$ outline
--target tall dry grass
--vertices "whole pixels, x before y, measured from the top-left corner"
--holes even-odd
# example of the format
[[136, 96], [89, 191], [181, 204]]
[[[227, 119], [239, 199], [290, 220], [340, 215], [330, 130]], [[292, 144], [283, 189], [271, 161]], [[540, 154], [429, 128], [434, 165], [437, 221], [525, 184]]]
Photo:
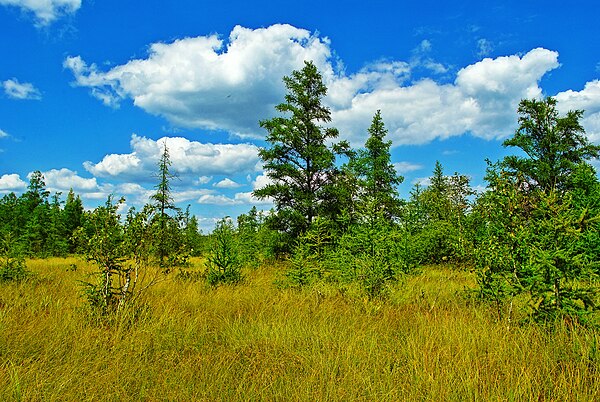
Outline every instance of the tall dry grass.
[[[600, 400], [598, 335], [597, 331], [559, 326], [553, 332], [538, 326], [507, 326], [506, 321], [496, 322], [493, 310], [467, 301], [456, 292], [474, 285], [471, 273], [442, 268], [428, 268], [396, 285], [386, 302], [351, 297], [326, 286], [306, 290], [279, 289], [272, 284], [281, 267], [267, 267], [247, 272], [244, 284], [213, 289], [201, 283], [165, 280], [149, 290], [145, 301], [148, 306], [132, 325], [128, 319], [108, 325], [93, 322], [85, 313], [78, 283], [93, 267], [72, 259], [29, 260], [28, 267], [38, 275], [27, 282], [0, 285], [0, 401], [116, 401], [137, 400], [160, 401], [338, 401], [357, 400], [380, 401], [589, 401]], [[79, 267], [75, 272], [67, 268], [73, 263]]]

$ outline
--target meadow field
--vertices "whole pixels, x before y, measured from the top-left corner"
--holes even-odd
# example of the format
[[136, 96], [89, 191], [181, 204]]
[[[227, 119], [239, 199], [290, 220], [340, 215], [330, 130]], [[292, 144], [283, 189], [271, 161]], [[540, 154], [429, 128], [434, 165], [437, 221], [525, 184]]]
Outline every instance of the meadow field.
[[[81, 296], [81, 283], [94, 268], [78, 258], [27, 260], [27, 268], [36, 274], [28, 281], [0, 283], [0, 401], [350, 401], [600, 401], [598, 330], [575, 327], [566, 322], [552, 328], [499, 320], [492, 307], [469, 300], [464, 291], [476, 285], [473, 273], [448, 267], [426, 267], [394, 284], [386, 300], [365, 299], [323, 284], [301, 289], [280, 289], [274, 283], [284, 267], [279, 265], [244, 271], [245, 280], [237, 285], [212, 288], [201, 281], [181, 281], [172, 273], [145, 293], [144, 307], [111, 323], [93, 320], [86, 311], [86, 301]], [[203, 270], [202, 261], [194, 259], [194, 269]]]

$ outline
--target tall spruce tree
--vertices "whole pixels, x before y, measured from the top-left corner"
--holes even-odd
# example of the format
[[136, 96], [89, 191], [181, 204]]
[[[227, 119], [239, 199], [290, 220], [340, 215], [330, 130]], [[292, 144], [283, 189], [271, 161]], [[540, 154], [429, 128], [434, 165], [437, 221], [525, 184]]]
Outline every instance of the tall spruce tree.
[[151, 203], [156, 212], [153, 220], [156, 230], [156, 253], [161, 267], [167, 268], [165, 260], [173, 250], [174, 227], [177, 223], [172, 216], [169, 215], [168, 211], [179, 211], [175, 205], [171, 190], [170, 180], [177, 177], [170, 172], [171, 162], [166, 141], [165, 140], [163, 151], [159, 160], [158, 167], [159, 171], [157, 177], [159, 181], [155, 187], [156, 191], [151, 197]]
[[264, 163], [264, 168], [272, 183], [254, 191], [254, 195], [261, 199], [271, 197], [274, 201], [277, 213], [275, 221], [279, 229], [295, 236], [304, 232], [309, 228], [314, 218], [326, 213], [333, 206], [327, 201], [332, 199], [332, 189], [337, 170], [335, 164], [336, 155], [341, 153], [348, 148], [346, 142], [327, 146], [327, 141], [339, 136], [336, 128], [324, 128], [320, 125], [331, 121], [330, 110], [321, 103], [327, 92], [320, 73], [312, 62], [306, 62], [301, 70], [292, 72], [291, 76], [282, 78], [287, 89], [284, 102], [276, 106], [277, 111], [288, 115], [288, 117], [277, 117], [259, 122], [268, 132], [266, 140], [271, 146], [258, 151]]
[[368, 130], [369, 136], [365, 144], [365, 149], [360, 151], [356, 160], [356, 172], [361, 179], [362, 194], [363, 202], [373, 205], [382, 212], [385, 217], [391, 219], [399, 214], [400, 203], [396, 186], [402, 183], [404, 178], [396, 173], [396, 171], [390, 160], [391, 158], [390, 153], [391, 141], [384, 141], [387, 132], [379, 109], [374, 116], [371, 125]]

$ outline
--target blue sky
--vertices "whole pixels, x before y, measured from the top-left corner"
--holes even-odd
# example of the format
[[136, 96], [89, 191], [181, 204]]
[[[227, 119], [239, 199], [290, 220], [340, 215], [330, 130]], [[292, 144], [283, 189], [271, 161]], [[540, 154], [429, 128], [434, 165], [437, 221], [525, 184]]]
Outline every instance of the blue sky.
[[110, 193], [126, 197], [128, 205], [141, 205], [153, 190], [157, 160], [165, 140], [170, 150], [174, 169], [180, 178], [173, 183], [177, 203], [183, 208], [189, 203], [205, 229], [211, 227], [215, 219], [226, 215], [237, 216], [256, 203], [250, 192], [267, 181], [256, 153], [265, 136], [257, 121], [274, 116], [273, 106], [283, 100], [284, 88], [281, 79], [310, 58], [319, 67], [330, 90], [326, 102], [342, 138], [362, 146], [373, 114], [380, 108], [393, 143], [392, 158], [405, 181], [398, 190], [406, 198], [413, 184], [429, 176], [437, 159], [441, 161], [447, 174], [457, 172], [471, 176], [473, 185], [482, 188], [486, 157], [494, 161], [512, 151], [501, 148], [502, 141], [516, 129], [516, 106], [523, 97], [556, 96], [560, 110], [585, 109], [583, 124], [591, 141], [600, 143], [600, 31], [597, 19], [600, 9], [596, 2], [581, 1], [567, 5], [552, 1], [419, 1], [306, 1], [292, 4], [269, 1], [172, 1], [0, 0], [0, 194], [24, 191], [31, 171], [43, 171], [48, 189], [65, 193], [72, 187], [90, 208], [102, 203]]

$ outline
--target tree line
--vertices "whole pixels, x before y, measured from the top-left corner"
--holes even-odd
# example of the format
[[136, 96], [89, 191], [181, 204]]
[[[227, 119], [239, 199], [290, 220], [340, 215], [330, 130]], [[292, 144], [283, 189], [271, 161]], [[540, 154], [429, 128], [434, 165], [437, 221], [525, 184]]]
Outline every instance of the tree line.
[[[499, 316], [511, 316], [513, 301], [519, 300], [529, 319], [547, 321], [565, 317], [582, 322], [591, 321], [597, 308], [600, 250], [600, 182], [589, 161], [600, 156], [600, 147], [589, 142], [580, 123], [583, 112], [578, 110], [559, 116], [554, 98], [521, 100], [518, 110], [518, 129], [502, 146], [518, 149], [519, 153], [488, 164], [486, 174], [487, 190], [478, 194], [472, 189], [468, 176], [457, 173], [448, 176], [437, 161], [428, 186], [414, 185], [408, 199], [400, 199], [396, 187], [404, 181], [391, 162], [387, 132], [381, 112], [375, 110], [364, 147], [354, 150], [346, 141], [334, 142], [340, 133], [331, 126], [331, 112], [322, 102], [328, 91], [314, 63], [306, 62], [303, 68], [282, 79], [287, 91], [283, 102], [275, 107], [280, 116], [259, 122], [267, 132], [267, 145], [258, 152], [271, 183], [253, 192], [258, 199], [272, 199], [274, 206], [270, 211], [259, 211], [254, 207], [235, 221], [224, 217], [207, 238], [199, 234], [196, 218], [176, 207], [170, 190], [170, 160], [166, 144], [158, 168], [156, 191], [143, 209], [131, 208], [124, 219], [118, 212], [119, 201], [109, 198], [104, 206], [84, 212], [80, 198], [71, 191], [63, 205], [58, 194], [49, 197], [39, 171], [32, 174], [27, 192], [19, 197], [11, 193], [0, 199], [0, 228], [5, 243], [11, 239], [30, 255], [38, 256], [82, 253], [102, 267], [99, 281], [89, 283], [89, 300], [105, 309], [119, 307], [128, 298], [143, 267], [158, 266], [164, 273], [184, 264], [192, 253], [206, 256], [208, 269], [199, 275], [212, 284], [242, 281], [242, 268], [251, 268], [278, 259], [287, 261], [281, 284], [285, 286], [305, 286], [325, 281], [339, 287], [342, 292], [354, 292], [372, 298], [384, 297], [394, 282], [429, 264], [446, 264], [475, 270], [477, 277], [476, 299], [492, 303]], [[179, 278], [195, 278], [191, 270], [180, 269]]]

